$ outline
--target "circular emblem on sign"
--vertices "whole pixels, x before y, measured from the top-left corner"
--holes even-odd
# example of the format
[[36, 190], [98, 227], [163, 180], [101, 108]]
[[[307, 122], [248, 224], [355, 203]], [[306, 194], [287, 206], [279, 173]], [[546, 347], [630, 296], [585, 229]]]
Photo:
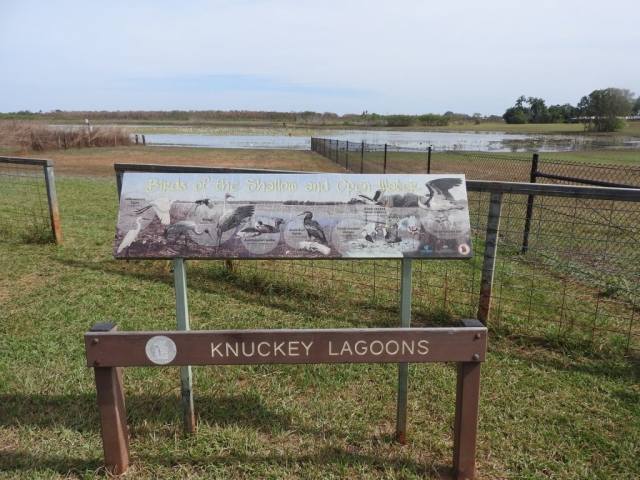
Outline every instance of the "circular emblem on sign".
[[459, 253], [465, 255], [469, 254], [470, 250], [470, 247], [466, 244], [462, 243], [464, 244], [460, 244], [458, 248]]
[[145, 349], [146, 354], [150, 361], [156, 364], [162, 365], [170, 363], [175, 357], [177, 352], [177, 348], [173, 340], [165, 336], [155, 336], [147, 341]]

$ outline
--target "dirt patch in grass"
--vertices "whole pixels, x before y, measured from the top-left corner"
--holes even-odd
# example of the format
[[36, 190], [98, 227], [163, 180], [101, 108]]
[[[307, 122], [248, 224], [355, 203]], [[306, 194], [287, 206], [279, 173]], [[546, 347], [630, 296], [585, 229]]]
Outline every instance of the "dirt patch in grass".
[[[114, 163], [123, 163], [210, 166], [232, 168], [253, 168], [285, 170], [344, 172], [342, 168], [312, 151], [282, 150], [266, 150], [224, 149], [164, 147], [140, 147], [119, 147], [58, 151], [47, 152], [45, 158], [54, 160], [54, 170], [56, 175], [113, 177], [114, 173]], [[11, 156], [21, 156], [18, 151]]]
[[21, 295], [35, 290], [45, 285], [50, 277], [46, 277], [42, 273], [36, 272], [32, 272], [21, 277], [15, 280], [9, 280], [7, 279], [0, 281], [0, 304], [7, 302], [14, 296]]

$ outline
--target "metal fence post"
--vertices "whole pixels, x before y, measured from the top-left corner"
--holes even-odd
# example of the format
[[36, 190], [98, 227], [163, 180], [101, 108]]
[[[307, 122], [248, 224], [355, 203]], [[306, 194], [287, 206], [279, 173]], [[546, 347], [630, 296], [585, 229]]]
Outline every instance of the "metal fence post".
[[503, 193], [491, 193], [485, 243], [481, 280], [479, 303], [477, 314], [477, 318], [486, 325], [488, 321], [491, 301], [494, 274], [497, 251], [499, 228]]
[[345, 165], [345, 169], [348, 170], [349, 150], [349, 142], [347, 139], [346, 144], [346, 150]]
[[[407, 419], [408, 385], [408, 363], [398, 363], [398, 387], [397, 410], [396, 440], [402, 444], [406, 444], [407, 427], [406, 429]], [[411, 320], [411, 303], [412, 281], [412, 258], [403, 258], [401, 261], [402, 274], [401, 281], [400, 323], [400, 327], [409, 329]]]
[[387, 162], [387, 145], [385, 142], [384, 147], [384, 155], [383, 170], [383, 174], [386, 174]]
[[427, 174], [430, 174], [431, 172], [431, 160], [432, 146], [430, 146], [428, 147], [427, 156]]
[[[523, 237], [522, 247], [521, 252], [522, 254], [526, 253], [529, 247], [529, 236], [531, 225], [534, 203], [535, 195], [529, 195], [527, 202], [527, 209], [525, 219], [525, 223]], [[530, 175], [530, 183], [536, 183], [537, 173], [538, 169], [539, 155], [535, 153], [532, 158], [531, 170]]]
[[59, 214], [54, 175], [52, 162], [49, 160], [44, 168], [46, 189], [49, 208], [52, 232], [53, 239], [57, 245], [62, 244], [62, 238]]
[[364, 141], [362, 141], [361, 146], [361, 158], [360, 171], [361, 175], [363, 173], [364, 159], [364, 148], [365, 144]]
[[[190, 331], [187, 295], [186, 272], [183, 258], [173, 258], [177, 324], [180, 331]], [[186, 433], [190, 434], [194, 434], [196, 430], [193, 400], [192, 377], [191, 366], [181, 366], [180, 370], [184, 428]]]

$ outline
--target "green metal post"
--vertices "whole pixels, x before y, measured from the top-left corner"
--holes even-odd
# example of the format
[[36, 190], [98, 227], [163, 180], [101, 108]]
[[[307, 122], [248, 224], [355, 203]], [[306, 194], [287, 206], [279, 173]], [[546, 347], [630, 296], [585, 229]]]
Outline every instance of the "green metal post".
[[384, 147], [384, 153], [383, 170], [383, 174], [386, 174], [387, 162], [387, 145], [385, 142]]
[[346, 154], [345, 165], [345, 169], [347, 170], [349, 169], [348, 165], [349, 157], [349, 142], [347, 139], [346, 144]]
[[[398, 363], [398, 390], [396, 439], [399, 443], [406, 444], [406, 435], [408, 383], [408, 363]], [[402, 266], [401, 289], [400, 316], [400, 327], [409, 329], [411, 321], [411, 303], [412, 281], [412, 259], [408, 258], [404, 258], [401, 262]]]
[[[190, 331], [187, 297], [186, 272], [184, 258], [173, 258], [174, 270], [174, 275], [177, 325], [179, 331]], [[184, 427], [187, 434], [195, 434], [195, 420], [192, 389], [192, 377], [191, 366], [181, 366], [180, 369]]]

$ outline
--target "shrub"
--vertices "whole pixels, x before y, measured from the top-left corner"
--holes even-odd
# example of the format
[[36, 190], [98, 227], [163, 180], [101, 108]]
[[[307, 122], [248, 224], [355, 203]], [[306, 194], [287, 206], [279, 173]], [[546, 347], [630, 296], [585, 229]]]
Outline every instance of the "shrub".
[[79, 127], [68, 126], [61, 128], [50, 127], [39, 122], [19, 121], [0, 122], [0, 146], [22, 148], [23, 150], [40, 151], [74, 148], [127, 146], [133, 143], [129, 135], [122, 127], [94, 127], [90, 129], [83, 125]]

